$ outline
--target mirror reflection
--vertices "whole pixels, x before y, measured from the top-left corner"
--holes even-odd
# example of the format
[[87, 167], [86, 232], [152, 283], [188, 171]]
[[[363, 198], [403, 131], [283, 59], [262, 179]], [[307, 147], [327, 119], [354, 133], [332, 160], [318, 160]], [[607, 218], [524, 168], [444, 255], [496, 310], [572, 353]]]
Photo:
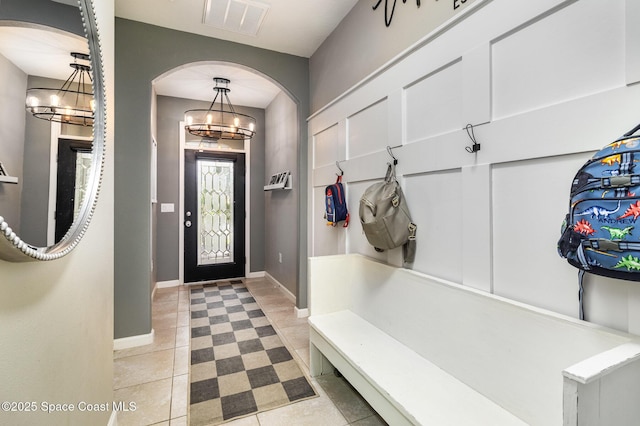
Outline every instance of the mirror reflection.
[[92, 131], [94, 103], [87, 42], [83, 37], [40, 25], [0, 22], [0, 97], [0, 214], [22, 240], [33, 246], [42, 247], [50, 246], [60, 241], [70, 228], [81, 207], [91, 165]]

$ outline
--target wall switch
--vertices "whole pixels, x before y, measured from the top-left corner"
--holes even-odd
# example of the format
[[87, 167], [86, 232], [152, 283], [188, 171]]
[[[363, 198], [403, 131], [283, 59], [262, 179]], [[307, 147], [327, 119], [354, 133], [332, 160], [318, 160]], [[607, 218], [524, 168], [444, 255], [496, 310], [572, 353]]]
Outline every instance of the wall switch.
[[278, 253], [279, 261], [279, 263], [282, 263], [282, 253]]

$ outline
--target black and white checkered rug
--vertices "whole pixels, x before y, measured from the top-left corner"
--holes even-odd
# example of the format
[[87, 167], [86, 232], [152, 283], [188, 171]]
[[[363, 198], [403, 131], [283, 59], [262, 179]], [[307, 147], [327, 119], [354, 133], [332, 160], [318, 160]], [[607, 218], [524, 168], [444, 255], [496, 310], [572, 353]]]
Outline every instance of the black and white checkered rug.
[[219, 424], [232, 419], [258, 413], [317, 395], [298, 365], [255, 300], [241, 280], [232, 280], [194, 287], [190, 289], [191, 317], [191, 349], [189, 409], [189, 424], [193, 426]]

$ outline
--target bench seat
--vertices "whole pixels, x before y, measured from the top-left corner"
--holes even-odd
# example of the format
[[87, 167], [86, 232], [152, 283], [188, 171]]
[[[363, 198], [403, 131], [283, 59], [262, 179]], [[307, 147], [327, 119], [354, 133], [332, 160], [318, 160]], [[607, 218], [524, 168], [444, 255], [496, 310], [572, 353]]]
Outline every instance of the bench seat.
[[310, 370], [312, 376], [332, 373], [335, 367], [389, 424], [454, 425], [508, 425], [523, 424], [539, 426], [560, 425], [638, 425], [640, 411], [640, 342], [636, 336], [586, 322], [414, 271], [385, 264], [357, 254], [309, 258]]
[[[331, 362], [340, 365], [340, 359], [349, 359], [358, 375], [350, 374], [350, 367], [344, 367], [340, 371], [362, 394], [371, 393], [384, 394], [388, 400], [405, 418], [394, 417], [392, 424], [452, 425], [526, 425], [523, 421], [430, 362], [349, 310], [310, 317], [311, 341]], [[358, 376], [365, 377], [366, 383], [357, 384]]]

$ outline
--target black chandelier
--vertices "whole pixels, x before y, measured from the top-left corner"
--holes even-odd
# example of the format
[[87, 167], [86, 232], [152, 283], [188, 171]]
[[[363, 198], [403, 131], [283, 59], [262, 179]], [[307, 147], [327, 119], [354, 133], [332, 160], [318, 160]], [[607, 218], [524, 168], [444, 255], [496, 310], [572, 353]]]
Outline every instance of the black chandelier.
[[[69, 64], [73, 71], [60, 89], [44, 88], [32, 88], [27, 90], [26, 101], [26, 107], [35, 117], [49, 121], [75, 125], [88, 126], [93, 126], [95, 103], [92, 88], [93, 84], [90, 65], [78, 63], [78, 59], [87, 62], [90, 58], [88, 54], [72, 52], [71, 56], [75, 59], [73, 63]], [[90, 91], [86, 90], [88, 86]]]
[[[215, 83], [213, 90], [217, 93], [208, 109], [193, 109], [185, 112], [185, 128], [190, 134], [215, 141], [220, 140], [239, 140], [250, 139], [255, 133], [255, 119], [247, 115], [235, 112], [227, 94], [231, 91], [228, 87], [230, 80], [226, 78], [216, 77], [212, 79]], [[217, 99], [220, 97], [219, 108], [215, 108]], [[227, 105], [227, 109], [225, 109], [225, 100]]]

